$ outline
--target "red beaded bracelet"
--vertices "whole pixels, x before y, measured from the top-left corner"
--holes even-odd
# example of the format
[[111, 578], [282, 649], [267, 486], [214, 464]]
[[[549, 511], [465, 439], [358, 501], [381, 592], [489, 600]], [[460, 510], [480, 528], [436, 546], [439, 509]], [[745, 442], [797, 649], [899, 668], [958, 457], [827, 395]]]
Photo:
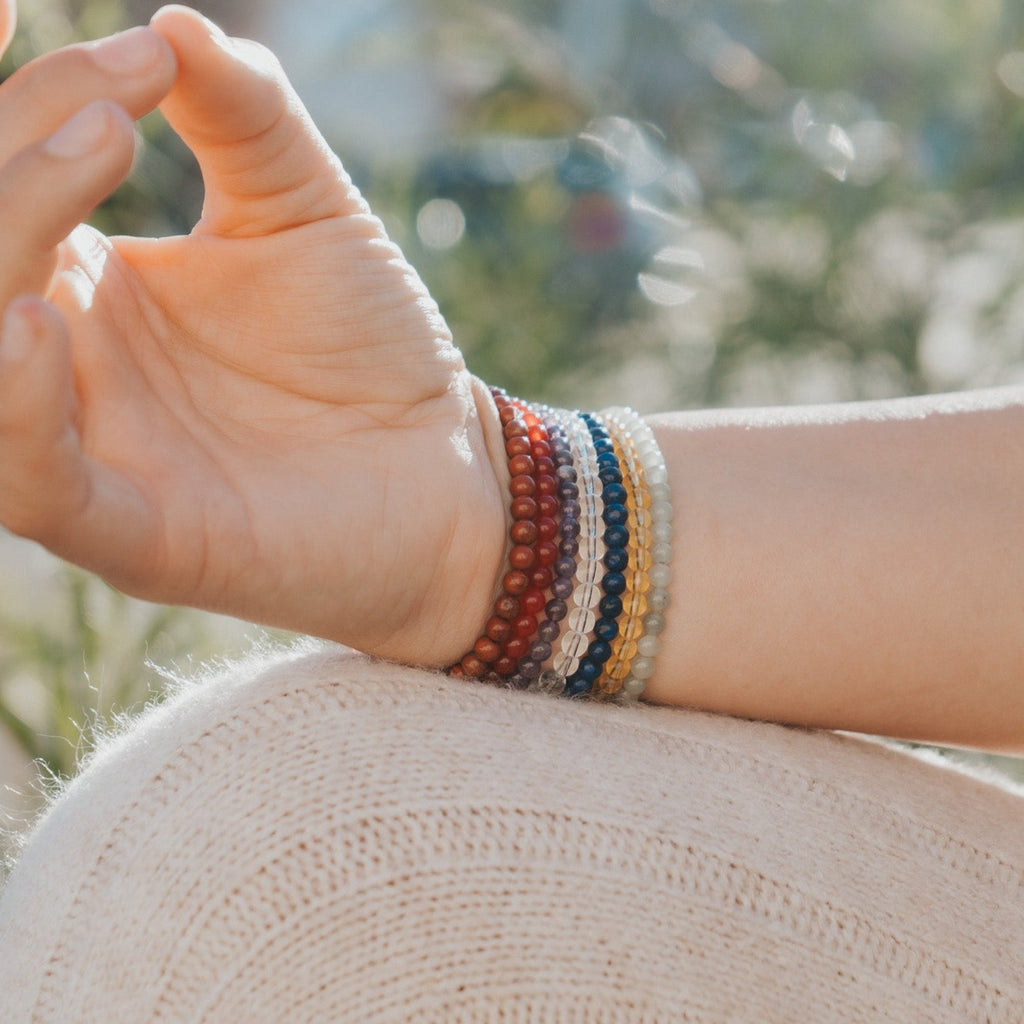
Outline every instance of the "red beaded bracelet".
[[547, 599], [545, 592], [553, 578], [552, 566], [559, 555], [554, 539], [557, 534], [558, 484], [545, 426], [535, 414], [514, 402], [500, 389], [492, 389], [503, 431], [510, 478], [511, 512], [509, 567], [502, 580], [502, 591], [495, 603], [492, 616], [470, 652], [448, 670], [452, 675], [479, 678], [491, 676], [503, 679], [515, 675], [520, 660], [528, 654], [539, 625], [539, 613], [544, 609]]

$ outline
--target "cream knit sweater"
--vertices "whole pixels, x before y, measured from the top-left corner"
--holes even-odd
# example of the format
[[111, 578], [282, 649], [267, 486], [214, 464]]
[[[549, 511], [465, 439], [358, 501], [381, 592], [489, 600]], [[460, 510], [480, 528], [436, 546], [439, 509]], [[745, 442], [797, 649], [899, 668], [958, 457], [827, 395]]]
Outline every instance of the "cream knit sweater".
[[668, 709], [598, 706], [488, 688], [333, 651], [285, 657], [186, 689], [97, 753], [33, 832], [0, 903], [0, 1022], [260, 1024], [291, 1022], [534, 1024], [802, 1024], [1024, 1022], [1024, 800], [1000, 788], [866, 741]]

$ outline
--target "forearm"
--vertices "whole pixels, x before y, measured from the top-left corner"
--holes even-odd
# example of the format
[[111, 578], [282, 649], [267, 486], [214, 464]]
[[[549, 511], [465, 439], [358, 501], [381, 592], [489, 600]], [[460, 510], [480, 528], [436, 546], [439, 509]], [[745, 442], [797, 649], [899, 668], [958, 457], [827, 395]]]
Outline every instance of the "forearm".
[[960, 744], [1024, 750], [1024, 395], [1014, 390], [959, 396], [810, 409], [684, 414], [651, 418], [669, 466], [675, 509], [674, 571], [669, 624], [648, 697], [745, 716]]

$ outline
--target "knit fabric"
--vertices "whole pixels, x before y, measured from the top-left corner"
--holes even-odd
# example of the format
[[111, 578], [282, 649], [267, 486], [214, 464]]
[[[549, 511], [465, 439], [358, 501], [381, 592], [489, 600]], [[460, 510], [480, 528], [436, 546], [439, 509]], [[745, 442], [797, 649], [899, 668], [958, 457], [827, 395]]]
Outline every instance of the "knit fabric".
[[615, 708], [502, 690], [372, 661], [334, 649], [286, 657], [186, 689], [99, 751], [37, 826], [0, 901], [0, 1022], [70, 1024], [351, 1022], [361, 1024], [568, 1024], [1021, 1023], [1024, 1008], [1024, 801], [1000, 787], [864, 740], [655, 707]]

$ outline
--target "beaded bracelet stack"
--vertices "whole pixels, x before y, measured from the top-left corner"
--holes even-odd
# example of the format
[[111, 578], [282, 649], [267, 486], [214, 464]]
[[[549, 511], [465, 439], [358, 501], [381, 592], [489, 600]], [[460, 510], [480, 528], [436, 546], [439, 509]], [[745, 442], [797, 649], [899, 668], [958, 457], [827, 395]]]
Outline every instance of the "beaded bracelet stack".
[[598, 413], [582, 413], [530, 405], [492, 388], [503, 432], [508, 463], [511, 519], [508, 565], [492, 614], [474, 648], [449, 670], [450, 674], [573, 697], [589, 696], [623, 702], [637, 700], [652, 675], [669, 599], [672, 520], [673, 514], [666, 466], [651, 430], [632, 410], [617, 408]]

